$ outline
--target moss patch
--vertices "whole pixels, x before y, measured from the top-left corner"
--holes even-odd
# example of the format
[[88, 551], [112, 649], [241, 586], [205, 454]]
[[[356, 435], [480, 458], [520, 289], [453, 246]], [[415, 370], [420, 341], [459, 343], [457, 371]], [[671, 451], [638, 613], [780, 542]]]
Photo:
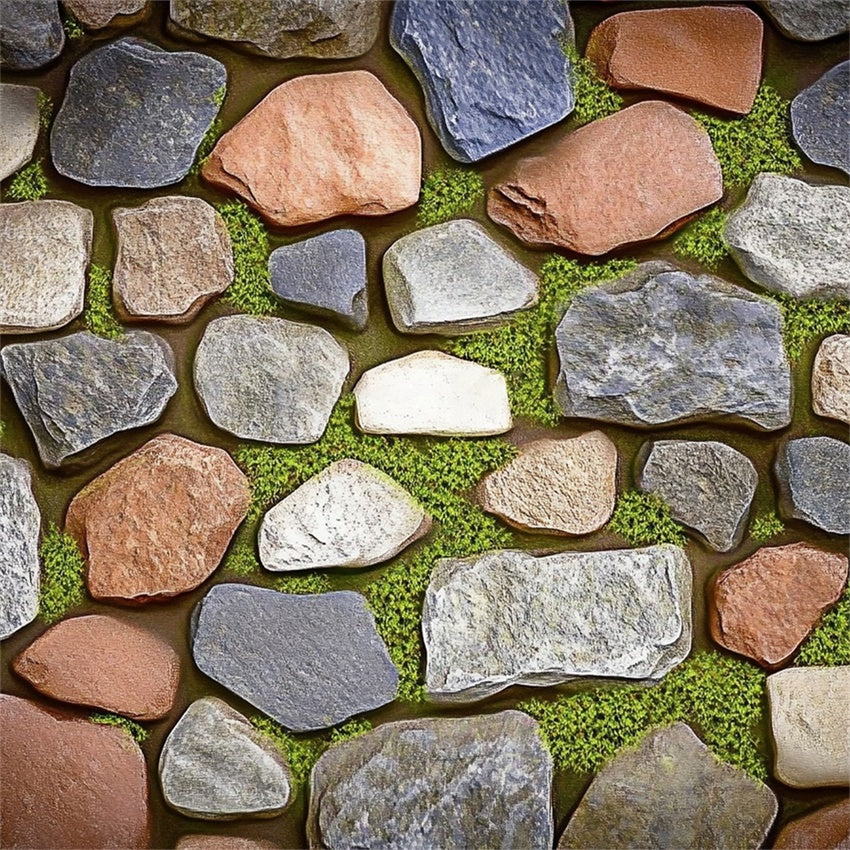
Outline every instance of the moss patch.
[[14, 175], [5, 193], [6, 200], [19, 201], [32, 201], [44, 199], [48, 191], [47, 180], [40, 160], [23, 168]]
[[[212, 152], [222, 132], [222, 125], [217, 114], [211, 123], [204, 135], [197, 150], [194, 163], [189, 172], [190, 175], [198, 174], [200, 170]], [[226, 96], [226, 86], [221, 86], [212, 97], [212, 102], [220, 109]]]
[[320, 594], [332, 590], [332, 586], [329, 580], [325, 575], [318, 573], [311, 573], [307, 574], [299, 574], [285, 575], [277, 579], [272, 587], [279, 592], [291, 594]]
[[74, 538], [60, 531], [55, 524], [51, 523], [41, 543], [40, 550], [42, 565], [41, 585], [39, 592], [39, 616], [46, 623], [52, 623], [64, 617], [68, 610], [81, 604], [85, 598], [84, 581], [85, 562]]
[[820, 623], [803, 644], [795, 663], [799, 666], [841, 666], [850, 665], [850, 585], [848, 585], [834, 608], [825, 614]]
[[785, 526], [776, 511], [768, 511], [754, 517], [750, 524], [749, 531], [750, 537], [758, 543], [763, 544], [784, 532]]
[[669, 507], [658, 495], [631, 490], [622, 493], [618, 498], [614, 512], [606, 528], [622, 537], [633, 547], [663, 544], [671, 544], [683, 547], [687, 541], [681, 526], [672, 518]]
[[774, 299], [779, 303], [783, 316], [783, 338], [786, 351], [791, 362], [797, 362], [814, 342], [834, 333], [850, 333], [850, 301], [835, 301], [801, 300], [788, 295], [773, 295]]
[[70, 40], [77, 40], [83, 38], [85, 34], [85, 32], [83, 28], [73, 15], [66, 11], [68, 10], [63, 10], [64, 13], [63, 18], [62, 25], [66, 35]]
[[609, 116], [622, 108], [623, 98], [602, 79], [593, 63], [579, 55], [571, 45], [564, 45], [564, 51], [570, 60], [573, 89], [575, 100], [575, 107], [571, 117], [580, 125]]
[[99, 336], [111, 339], [122, 337], [124, 330], [116, 316], [112, 300], [112, 276], [111, 272], [97, 265], [92, 265], [89, 271], [85, 310], [83, 318], [84, 323], [89, 331]]
[[484, 185], [481, 176], [472, 169], [454, 168], [431, 172], [423, 181], [417, 212], [417, 223], [419, 227], [426, 227], [442, 223], [457, 217], [469, 214], [484, 195]]
[[45, 95], [43, 91], [39, 90], [37, 98], [39, 117], [39, 124], [42, 129], [48, 129], [52, 120], [53, 114], [53, 104], [52, 100], [49, 96]]
[[673, 240], [673, 251], [677, 256], [693, 260], [714, 271], [729, 254], [722, 232], [729, 215], [719, 208], [714, 208], [691, 223]]
[[149, 732], [137, 723], [129, 719], [115, 714], [107, 713], [92, 713], [89, 718], [91, 722], [104, 725], [116, 727], [120, 729], [131, 737], [137, 744], [141, 744], [147, 739]]

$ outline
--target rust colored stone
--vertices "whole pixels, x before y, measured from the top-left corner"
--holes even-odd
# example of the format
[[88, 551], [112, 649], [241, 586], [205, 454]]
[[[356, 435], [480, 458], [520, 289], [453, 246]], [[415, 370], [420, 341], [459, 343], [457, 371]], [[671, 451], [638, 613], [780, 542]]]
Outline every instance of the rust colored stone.
[[237, 836], [196, 834], [181, 837], [177, 843], [176, 850], [276, 850], [276, 845], [261, 839], [251, 839]]
[[787, 823], [779, 832], [773, 845], [774, 850], [850, 850], [850, 800], [846, 799], [833, 804], [820, 808], [805, 816]]

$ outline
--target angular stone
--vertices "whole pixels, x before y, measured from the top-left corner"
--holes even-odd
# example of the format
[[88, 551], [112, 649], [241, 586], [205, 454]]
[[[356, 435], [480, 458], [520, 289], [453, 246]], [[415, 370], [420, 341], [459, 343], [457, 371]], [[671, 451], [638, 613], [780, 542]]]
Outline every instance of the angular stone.
[[353, 459], [343, 459], [328, 466], [270, 509], [263, 519], [259, 533], [259, 554], [262, 565], [269, 570], [286, 571], [335, 567], [364, 567], [387, 561], [428, 532], [432, 520], [408, 491], [379, 469]]
[[226, 835], [210, 835], [192, 834], [181, 837], [176, 844], [176, 850], [277, 850], [277, 845], [261, 839], [251, 839], [242, 837]]
[[51, 153], [54, 165], [61, 174], [88, 185], [124, 188], [154, 188], [177, 183], [189, 173], [203, 137], [220, 109], [215, 97], [227, 84], [225, 65], [210, 57], [196, 52], [169, 52], [139, 38], [124, 38], [88, 52], [72, 67], [66, 94], [51, 131]]
[[791, 369], [783, 347], [781, 311], [775, 302], [711, 276], [694, 277], [665, 263], [649, 262], [619, 280], [585, 290], [574, 297], [556, 332], [560, 366], [554, 397], [564, 416], [590, 418], [632, 426], [649, 427], [702, 419], [732, 419], [767, 430], [781, 429], [791, 422]]
[[33, 70], [50, 62], [59, 56], [65, 43], [65, 35], [60, 16], [58, 0], [4, 0], [2, 27], [0, 31], [0, 62], [6, 70]]
[[72, 500], [66, 516], [66, 531], [75, 537], [87, 559], [87, 585], [93, 598], [128, 604], [163, 601], [172, 596], [192, 590], [206, 580], [220, 562], [235, 531], [247, 513], [250, 497], [247, 479], [223, 449], [198, 444], [172, 433], [157, 436], [84, 487]]
[[147, 0], [63, 0], [63, 5], [74, 17], [79, 23], [87, 29], [100, 29], [116, 23], [114, 19], [120, 16], [137, 15], [144, 10], [147, 4]]
[[396, 328], [404, 333], [433, 333], [455, 335], [478, 329], [494, 327], [536, 303], [538, 298], [538, 276], [521, 264], [491, 238], [479, 223], [469, 220], [455, 220], [413, 232], [396, 241], [383, 256], [383, 275], [390, 312]]
[[850, 799], [845, 799], [836, 803], [817, 809], [801, 818], [789, 822], [781, 828], [773, 843], [774, 850], [839, 850], [848, 850], [850, 846]]
[[600, 255], [620, 246], [664, 236], [680, 226], [696, 212], [720, 199], [723, 193], [721, 170], [707, 133], [692, 117], [668, 103], [646, 100], [568, 134], [541, 155], [519, 160], [505, 180], [490, 189], [487, 210], [492, 219], [510, 229], [520, 240], [534, 247], [554, 246], [583, 254]]
[[379, 79], [364, 69], [337, 73], [305, 75], [288, 80], [273, 90], [233, 128], [222, 136], [202, 168], [202, 176], [215, 187], [234, 192], [275, 226], [288, 227], [312, 223], [342, 215], [383, 215], [405, 209], [418, 201], [421, 175], [421, 140], [418, 128], [402, 105], [392, 96]]
[[427, 658], [426, 687], [431, 700], [463, 702], [485, 698], [513, 684], [542, 686], [561, 683], [579, 677], [658, 680], [684, 660], [691, 648], [691, 566], [683, 550], [664, 544], [643, 549], [596, 552], [565, 552], [539, 558], [519, 550], [496, 551], [464, 559], [444, 559], [438, 562], [425, 595], [422, 626]]
[[311, 444], [322, 437], [349, 370], [348, 352], [330, 333], [316, 326], [275, 318], [238, 315], [215, 319], [208, 324], [195, 355], [194, 382], [197, 393], [209, 417], [215, 425], [242, 438], [274, 443]]
[[787, 0], [762, 0], [765, 10], [780, 30], [789, 37], [803, 41], [820, 41], [847, 32], [850, 21], [850, 7], [847, 0]]
[[385, 705], [394, 700], [399, 676], [375, 627], [375, 620], [363, 596], [350, 590], [312, 595], [291, 595], [242, 584], [221, 584], [212, 588], [197, 606], [193, 622], [193, 655], [199, 670], [291, 730], [298, 732], [327, 728], [358, 714]]
[[778, 811], [777, 799], [769, 787], [734, 766], [719, 761], [685, 723], [677, 723], [651, 732], [635, 747], [624, 748], [596, 775], [572, 816], [558, 844], [558, 850], [573, 848], [605, 848], [609, 850], [627, 850], [631, 848], [710, 848], [721, 850], [755, 849], [761, 847]]
[[825, 338], [819, 348], [814, 361], [811, 382], [813, 410], [819, 415], [836, 419], [850, 424], [850, 335], [837, 335]]
[[2, 83], [0, 87], [0, 112], [3, 118], [0, 128], [0, 180], [4, 179], [29, 162], [32, 156], [39, 133], [39, 89], [33, 86], [17, 85]]
[[307, 830], [310, 847], [349, 850], [363, 847], [404, 848], [408, 850], [467, 850], [474, 847], [550, 850], [554, 838], [551, 806], [552, 760], [541, 740], [536, 721], [519, 711], [504, 711], [489, 715], [411, 720], [385, 724], [364, 735], [331, 747], [319, 760], [312, 774]]
[[850, 147], [847, 142], [850, 125], [850, 61], [845, 61], [828, 71], [813, 84], [798, 94], [791, 103], [792, 128], [794, 139], [801, 149], [813, 162], [838, 168], [850, 175]]
[[176, 698], [181, 665], [175, 651], [151, 631], [110, 616], [90, 615], [64, 620], [46, 631], [14, 659], [13, 669], [36, 689], [52, 699], [84, 706], [90, 706], [142, 721], [163, 718], [170, 712]]

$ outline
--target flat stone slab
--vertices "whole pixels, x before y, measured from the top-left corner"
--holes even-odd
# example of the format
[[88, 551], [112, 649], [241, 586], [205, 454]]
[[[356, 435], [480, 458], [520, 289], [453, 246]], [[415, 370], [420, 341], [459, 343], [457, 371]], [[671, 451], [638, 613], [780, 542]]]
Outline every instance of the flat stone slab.
[[349, 850], [365, 847], [404, 848], [408, 850], [467, 850], [474, 847], [550, 850], [554, 838], [551, 806], [552, 760], [541, 739], [536, 721], [519, 711], [504, 711], [489, 715], [455, 718], [432, 718], [388, 723], [354, 739], [335, 745], [322, 755], [312, 773], [307, 831], [310, 848], [333, 848]]
[[278, 850], [278, 845], [261, 839], [251, 839], [237, 836], [225, 835], [212, 835], [190, 834], [180, 838], [175, 846], [176, 850]]
[[63, 5], [76, 19], [83, 26], [87, 29], [99, 29], [122, 22], [114, 20], [123, 16], [137, 15], [145, 10], [148, 0], [63, 0]]
[[805, 4], [797, 0], [764, 0], [763, 7], [780, 30], [789, 37], [802, 41], [819, 41], [836, 36], [848, 31], [849, 24], [847, 0], [806, 0]]
[[580, 677], [658, 680], [687, 657], [691, 647], [691, 566], [683, 550], [664, 544], [643, 549], [594, 552], [565, 552], [539, 558], [518, 550], [495, 551], [465, 559], [444, 559], [438, 562], [425, 595], [422, 626], [427, 658], [426, 686], [430, 699], [459, 702], [483, 699], [513, 684], [547, 686]]
[[812, 850], [812, 848], [825, 848], [829, 850], [841, 850], [850, 845], [850, 799], [845, 799], [833, 804], [819, 808], [808, 814], [785, 824], [779, 831], [773, 843], [774, 850]]
[[813, 410], [819, 415], [840, 420], [850, 425], [850, 335], [835, 334], [824, 339], [819, 348], [814, 361], [811, 382]]
[[838, 168], [850, 175], [850, 153], [847, 138], [850, 127], [850, 61], [845, 61], [828, 71], [813, 84], [798, 94], [793, 100], [791, 106], [792, 129], [795, 142], [812, 162]]
[[0, 128], [0, 181], [14, 173], [31, 160], [40, 129], [38, 100], [40, 92], [38, 88], [31, 86], [0, 83], [0, 111], [4, 117]]
[[3, 26], [0, 32], [0, 64], [7, 70], [31, 70], [42, 67], [59, 56], [65, 44], [65, 34], [59, 12], [59, 0], [3, 0]]

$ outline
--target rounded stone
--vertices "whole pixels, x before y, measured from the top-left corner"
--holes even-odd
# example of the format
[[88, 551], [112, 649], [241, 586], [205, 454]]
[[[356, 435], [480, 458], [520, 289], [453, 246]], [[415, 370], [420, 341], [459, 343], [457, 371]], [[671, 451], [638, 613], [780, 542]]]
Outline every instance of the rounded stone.
[[226, 835], [210, 835], [192, 834], [181, 837], [175, 846], [175, 850], [278, 850], [277, 845], [265, 840]]
[[14, 173], [31, 159], [40, 130], [39, 111], [39, 101], [40, 89], [30, 86], [0, 83], [0, 112], [3, 118], [0, 128], [0, 181]]
[[807, 42], [824, 40], [847, 32], [849, 23], [847, 0], [776, 0], [763, 0], [763, 5], [765, 10], [783, 34], [791, 38]]
[[779, 831], [773, 843], [774, 850], [846, 850], [850, 847], [850, 799], [845, 799], [835, 803], [819, 808], [802, 817], [786, 823]]
[[143, 12], [148, 4], [148, 0], [63, 0], [63, 4], [67, 11], [71, 13], [77, 21], [87, 29], [100, 29], [120, 23], [120, 16], [138, 15]]
[[846, 61], [829, 70], [814, 83], [799, 93], [793, 100], [791, 106], [792, 130], [795, 141], [801, 149], [813, 162], [838, 168], [850, 175], [850, 146], [847, 142], [850, 125], [850, 61]]
[[2, 27], [0, 31], [0, 62], [5, 70], [29, 71], [42, 67], [59, 56], [65, 44], [65, 34], [59, 12], [59, 0], [4, 0]]
[[850, 424], [850, 335], [835, 334], [824, 339], [818, 349], [813, 365], [811, 383], [813, 408], [815, 413]]

